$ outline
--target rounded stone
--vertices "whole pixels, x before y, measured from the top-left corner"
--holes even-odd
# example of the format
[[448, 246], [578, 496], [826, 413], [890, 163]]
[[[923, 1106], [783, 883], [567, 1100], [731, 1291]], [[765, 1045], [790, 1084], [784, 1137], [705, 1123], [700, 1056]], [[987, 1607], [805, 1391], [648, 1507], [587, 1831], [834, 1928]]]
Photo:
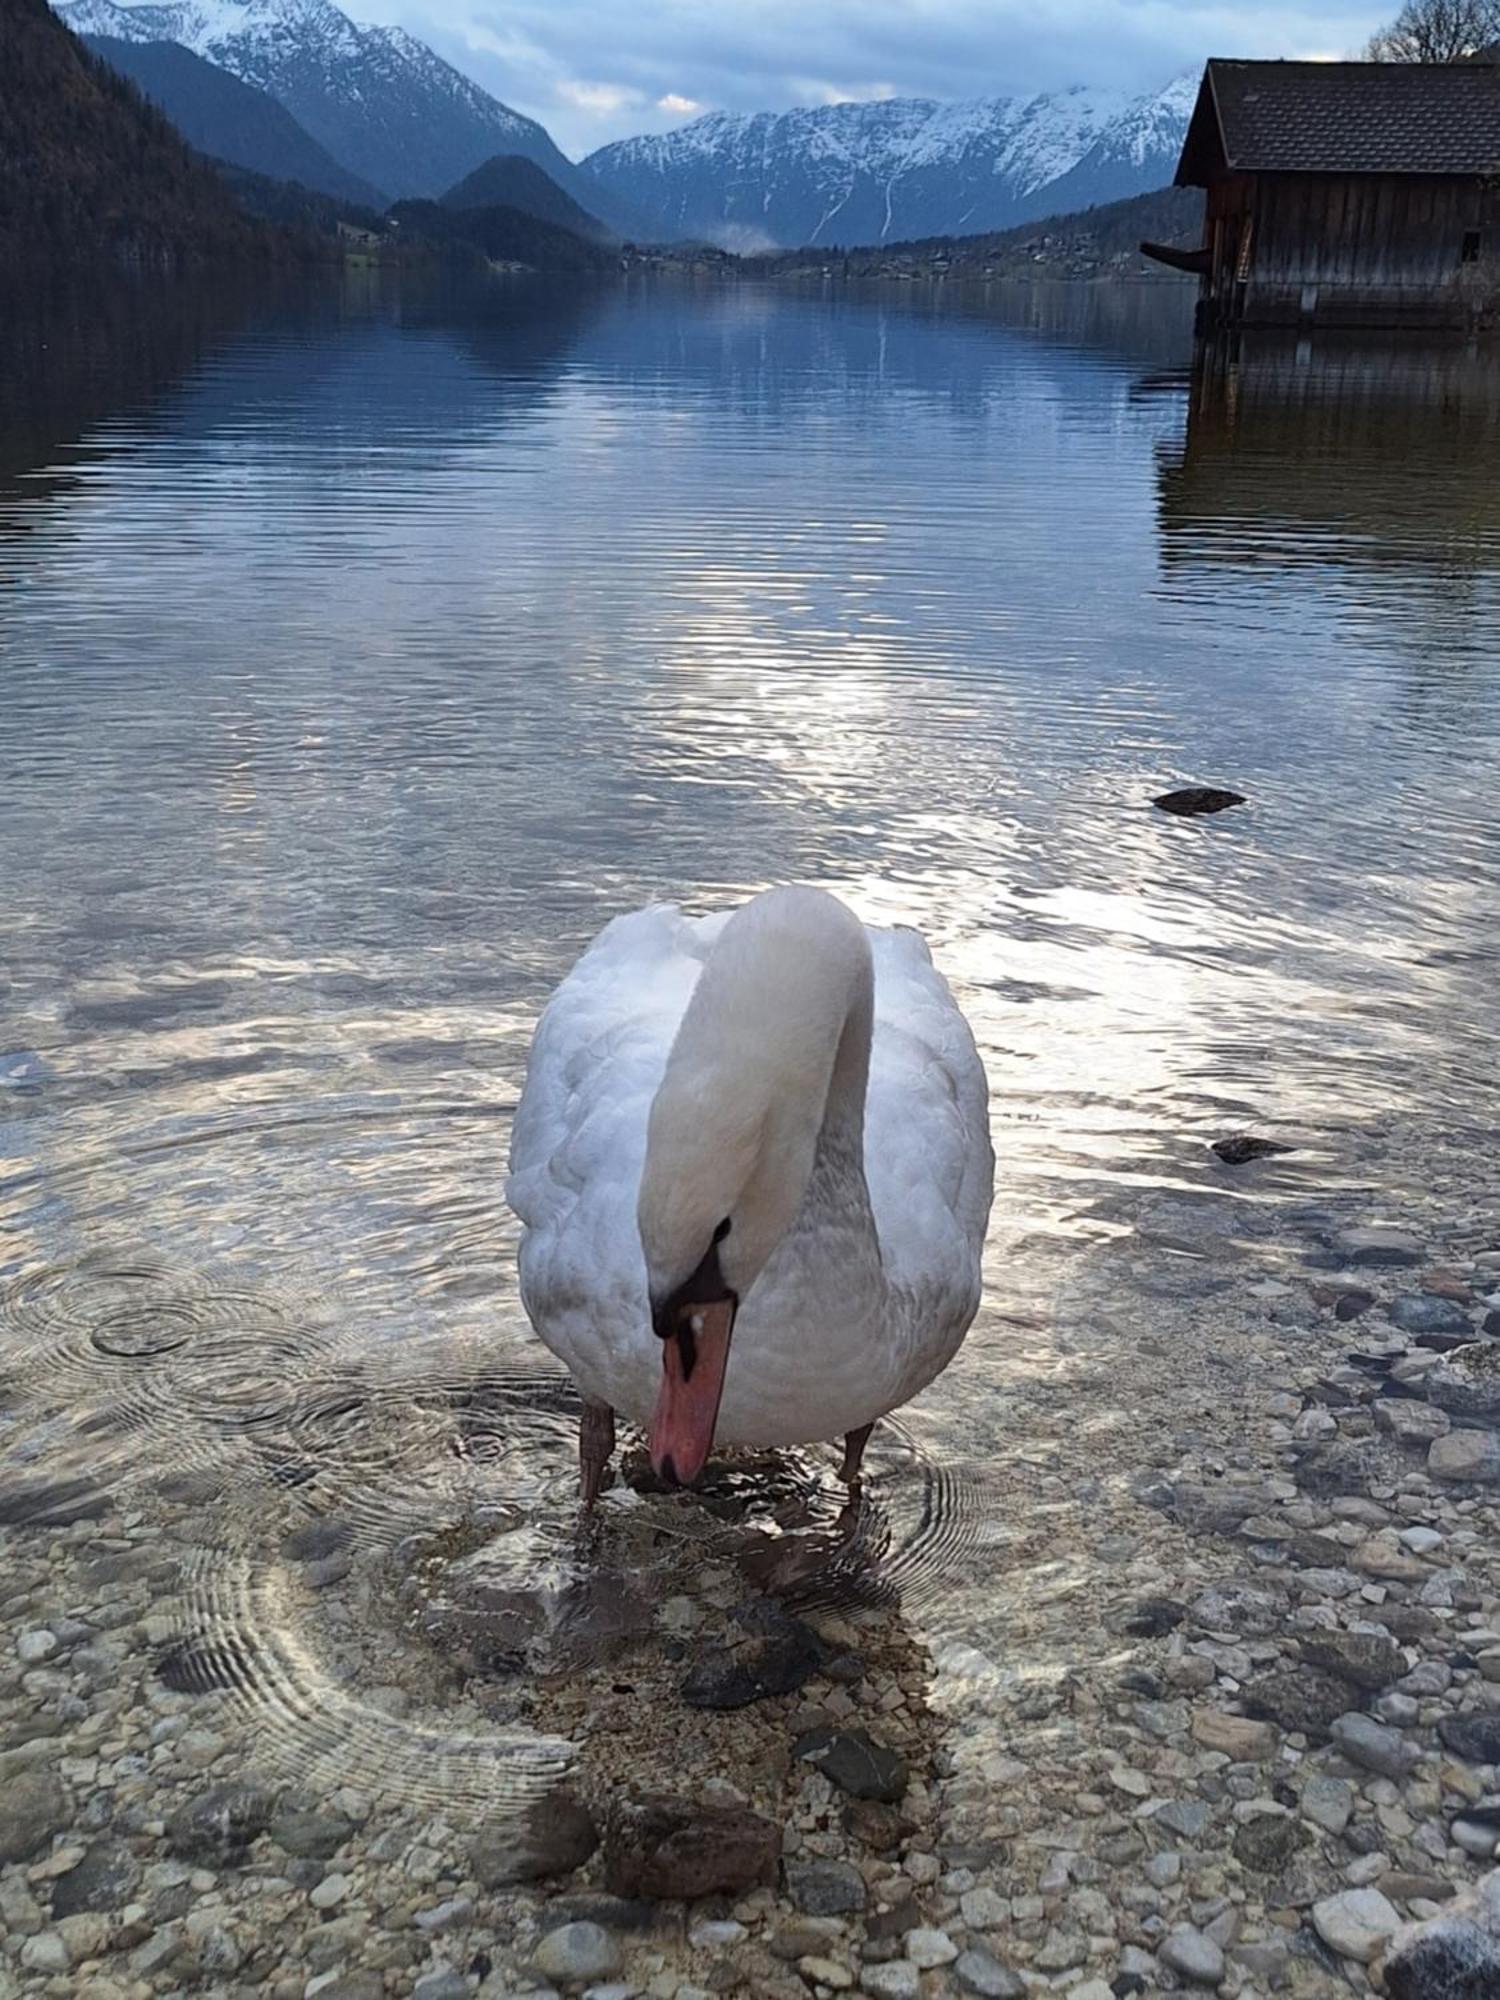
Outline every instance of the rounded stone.
[[606, 1979], [620, 1968], [620, 1951], [616, 1941], [602, 1925], [587, 1921], [578, 1921], [565, 1924], [548, 1933], [538, 1945], [533, 1961], [535, 1969], [546, 1978], [577, 1984]]
[[1217, 1943], [1200, 1930], [1190, 1926], [1182, 1926], [1170, 1934], [1160, 1948], [1159, 1955], [1165, 1965], [1191, 1983], [1208, 1986], [1218, 1986], [1224, 1977], [1225, 1963], [1223, 1952]]
[[1312, 1911], [1313, 1925], [1322, 1941], [1342, 1957], [1366, 1964], [1373, 1961], [1400, 1926], [1400, 1916], [1388, 1899], [1377, 1889], [1365, 1887], [1345, 1891], [1316, 1903]]

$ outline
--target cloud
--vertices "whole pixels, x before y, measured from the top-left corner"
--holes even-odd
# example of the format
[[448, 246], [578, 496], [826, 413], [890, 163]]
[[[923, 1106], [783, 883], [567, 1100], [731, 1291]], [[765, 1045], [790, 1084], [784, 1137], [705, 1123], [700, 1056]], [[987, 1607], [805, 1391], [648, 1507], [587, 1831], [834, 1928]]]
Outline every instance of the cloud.
[[1250, 9], [1226, 0], [719, 0], [709, 8], [694, 0], [403, 0], [344, 0], [352, 12], [407, 26], [508, 103], [544, 122], [565, 149], [576, 154], [632, 132], [665, 129], [710, 107], [742, 111], [897, 95], [955, 98], [1036, 92], [1080, 82], [1139, 90], [1156, 87], [1214, 54], [1264, 56], [1354, 52], [1397, 6], [1397, 0], [1280, 0]]

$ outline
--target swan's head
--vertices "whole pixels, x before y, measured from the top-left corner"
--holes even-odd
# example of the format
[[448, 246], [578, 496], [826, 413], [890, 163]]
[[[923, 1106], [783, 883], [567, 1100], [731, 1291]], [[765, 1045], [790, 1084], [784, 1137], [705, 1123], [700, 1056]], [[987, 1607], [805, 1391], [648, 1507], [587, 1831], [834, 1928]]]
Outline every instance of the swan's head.
[[870, 955], [863, 929], [842, 904], [819, 891], [785, 888], [758, 897], [728, 920], [688, 1004], [650, 1113], [638, 1213], [653, 1328], [663, 1345], [663, 1379], [649, 1438], [653, 1463], [663, 1476], [688, 1484], [699, 1475], [712, 1447], [736, 1314], [797, 1217], [811, 1175], [833, 1075], [853, 1009], [862, 1025], [854, 1062], [857, 1099], [862, 1106], [868, 1046]]
[[743, 1079], [726, 1069], [710, 1083], [690, 1087], [685, 1073], [669, 1074], [652, 1107], [638, 1212], [653, 1330], [662, 1343], [663, 1379], [649, 1437], [652, 1461], [660, 1476], [688, 1485], [700, 1475], [712, 1446], [736, 1313], [795, 1218], [812, 1166], [819, 1124], [805, 1104], [754, 1104], [736, 1087]]

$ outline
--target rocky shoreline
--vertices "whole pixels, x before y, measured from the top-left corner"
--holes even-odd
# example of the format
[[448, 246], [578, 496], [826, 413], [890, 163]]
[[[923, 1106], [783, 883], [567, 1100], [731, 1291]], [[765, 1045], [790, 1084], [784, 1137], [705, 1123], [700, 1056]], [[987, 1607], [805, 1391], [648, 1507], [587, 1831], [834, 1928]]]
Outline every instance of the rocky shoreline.
[[272, 1709], [269, 1674], [184, 1630], [183, 1569], [201, 1539], [195, 1507], [153, 1482], [86, 1495], [0, 1489], [10, 1587], [0, 1714], [0, 2000], [157, 2000], [208, 1993], [230, 2000], [513, 2000], [516, 1995], [922, 1999], [951, 1995], [1108, 2000], [1154, 1992], [1472, 2000], [1500, 1989], [1500, 1245], [1471, 1212], [1445, 1225], [1435, 1199], [1394, 1218], [1266, 1198], [1285, 1164], [1268, 1159], [1224, 1175], [1204, 1198], [1149, 1197], [1129, 1232], [1067, 1267], [1048, 1311], [1017, 1333], [1006, 1440], [992, 1455], [1009, 1502], [930, 1615], [879, 1587], [878, 1548], [820, 1589], [859, 1538], [772, 1486], [750, 1506], [655, 1494], [636, 1468], [610, 1495], [583, 1565], [628, 1586], [590, 1599], [581, 1634], [566, 1591], [540, 1622], [524, 1593], [472, 1583], [470, 1543], [417, 1538], [369, 1552], [336, 1521], [311, 1533], [291, 1494], [265, 1496], [255, 1532], [292, 1550], [275, 1583], [287, 1628], [317, 1616], [365, 1719], [499, 1728], [546, 1747], [528, 1794], [496, 1755], [492, 1811], [482, 1785], [381, 1788], [379, 1756], [355, 1762], [334, 1719], [317, 1761]]

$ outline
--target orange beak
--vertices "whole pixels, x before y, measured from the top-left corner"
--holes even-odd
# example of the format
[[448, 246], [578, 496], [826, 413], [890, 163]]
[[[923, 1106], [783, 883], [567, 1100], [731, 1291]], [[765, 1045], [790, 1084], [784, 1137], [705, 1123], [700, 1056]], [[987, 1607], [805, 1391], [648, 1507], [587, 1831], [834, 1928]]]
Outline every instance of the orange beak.
[[737, 1303], [731, 1298], [683, 1307], [676, 1331], [663, 1341], [663, 1378], [649, 1433], [649, 1454], [656, 1474], [671, 1484], [690, 1485], [700, 1476], [711, 1450], [723, 1390]]

